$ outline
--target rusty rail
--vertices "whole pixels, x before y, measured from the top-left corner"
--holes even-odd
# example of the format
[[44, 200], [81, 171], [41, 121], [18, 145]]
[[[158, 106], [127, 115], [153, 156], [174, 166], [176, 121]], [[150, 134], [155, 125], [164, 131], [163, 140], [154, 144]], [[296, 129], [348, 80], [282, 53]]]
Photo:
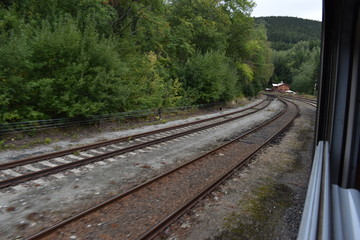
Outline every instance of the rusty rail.
[[[85, 158], [83, 159], [49, 168], [15, 177], [0, 181], [0, 188], [4, 188], [24, 182], [42, 177], [62, 171], [91, 163], [129, 152], [167, 141], [207, 129], [227, 123], [255, 113], [269, 105], [270, 102], [263, 107], [246, 114], [203, 126], [161, 138], [131, 146], [118, 150], [92, 157]], [[145, 133], [129, 136], [123, 138], [90, 145], [78, 148], [75, 148], [55, 153], [21, 160], [0, 165], [0, 170], [11, 168], [48, 159], [49, 159], [49, 156], [54, 157], [61, 156], [67, 153], [71, 153], [75, 151], [74, 149], [83, 149], [87, 149], [102, 146], [105, 144], [128, 140], [129, 138], [133, 139], [139, 137], [170, 130], [194, 124], [220, 118], [220, 115], [212, 118], [201, 120], [194, 122], [175, 126], [164, 129], [157, 130]], [[262, 102], [252, 107], [250, 107], [236, 112], [239, 113], [253, 108], [260, 105]], [[221, 115], [221, 117], [234, 115], [236, 113], [228, 113], [230, 114]]]
[[[38, 239], [47, 237], [59, 229], [79, 219], [84, 217], [93, 212], [103, 208], [112, 203], [118, 201], [143, 188], [154, 182], [155, 182], [192, 164], [207, 156], [209, 156], [217, 151], [223, 149], [227, 146], [238, 141], [246, 136], [256, 132], [265, 127], [279, 118], [284, 115], [287, 109], [284, 110], [271, 119], [265, 122], [256, 128], [248, 131], [235, 139], [191, 161], [186, 163], [179, 167], [152, 179], [122, 194], [117, 195], [110, 199], [76, 215], [70, 218], [29, 237], [28, 240]], [[206, 195], [214, 189], [232, 174], [237, 169], [244, 165], [246, 160], [250, 158], [261, 148], [270, 142], [275, 137], [283, 131], [291, 123], [298, 113], [298, 108], [294, 103], [290, 103], [297, 107], [295, 113], [291, 118], [280, 130], [275, 133], [255, 151], [243, 161], [241, 162], [225, 174], [208, 185], [205, 190], [195, 196], [190, 200], [181, 206], [175, 211], [160, 221], [145, 232], [141, 234], [142, 235], [136, 239], [151, 239], [168, 226], [195, 204]]]

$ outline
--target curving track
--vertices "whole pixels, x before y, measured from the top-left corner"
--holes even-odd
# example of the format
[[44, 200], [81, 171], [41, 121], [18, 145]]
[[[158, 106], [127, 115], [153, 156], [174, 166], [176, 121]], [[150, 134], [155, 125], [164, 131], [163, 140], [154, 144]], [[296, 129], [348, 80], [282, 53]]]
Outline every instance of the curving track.
[[225, 144], [175, 169], [153, 179], [141, 185], [96, 206], [39, 233], [27, 239], [68, 239], [73, 236], [83, 239], [150, 239], [154, 237], [177, 218], [228, 177], [236, 169], [244, 165], [248, 159], [286, 128], [298, 114], [298, 107], [293, 103], [286, 101], [287, 108], [271, 119], [260, 126]]
[[316, 108], [317, 106], [317, 100], [315, 99], [311, 99], [302, 97], [286, 96], [280, 96], [280, 98], [284, 98], [286, 99], [298, 101], [309, 105]]
[[178, 138], [198, 132], [203, 131], [240, 119], [255, 113], [265, 108], [270, 104], [269, 100], [265, 100], [251, 107], [214, 117], [193, 122], [174, 126], [162, 129], [124, 137], [117, 139], [62, 151], [10, 162], [0, 164], [0, 188], [4, 188], [53, 174], [63, 171], [76, 168], [85, 165], [96, 162], [100, 162], [104, 160], [115, 161], [112, 157], [139, 150], [167, 141]]

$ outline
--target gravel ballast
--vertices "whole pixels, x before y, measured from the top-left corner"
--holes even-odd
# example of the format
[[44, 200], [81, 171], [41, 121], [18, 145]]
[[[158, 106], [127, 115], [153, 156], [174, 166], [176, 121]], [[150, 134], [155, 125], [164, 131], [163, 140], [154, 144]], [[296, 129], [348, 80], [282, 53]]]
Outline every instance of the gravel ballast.
[[[32, 184], [6, 190], [0, 190], [0, 219], [1, 223], [0, 234], [7, 239], [21, 239], [46, 225], [52, 224], [90, 207], [96, 203], [129, 189], [186, 161], [200, 155], [206, 151], [220, 145], [281, 111], [284, 105], [278, 101], [274, 101], [264, 110], [250, 117], [229, 124], [196, 134], [167, 142], [141, 152], [115, 157], [115, 162], [103, 164], [94, 164], [71, 171], [67, 171], [64, 178], [58, 179], [50, 176]], [[301, 215], [303, 201], [306, 193], [309, 165], [311, 157], [311, 142], [314, 110], [300, 103], [303, 115], [296, 119], [289, 131], [275, 144], [258, 154], [245, 170], [239, 171], [225, 184], [199, 204], [188, 214], [183, 217], [161, 235], [166, 239], [237, 239], [236, 223], [238, 223], [236, 216], [257, 208], [243, 204], [250, 199], [254, 204], [259, 203], [257, 193], [266, 194], [274, 189], [292, 196], [283, 200], [281, 205], [274, 208], [282, 209], [281, 214], [277, 214], [276, 225], [261, 236], [266, 239], [292, 239], [296, 236], [299, 219]], [[160, 125], [150, 126], [124, 131], [104, 133], [95, 137], [83, 139], [77, 142], [65, 141], [50, 144], [43, 147], [35, 147], [31, 149], [2, 152], [0, 161], [14, 160], [26, 155], [49, 152], [58, 147], [65, 148], [91, 143], [102, 140], [115, 138], [213, 116], [219, 113], [195, 117], [191, 119], [175, 121]], [[307, 136], [306, 144], [294, 143]], [[256, 183], [268, 183], [259, 190]], [[243, 108], [254, 105], [261, 100], [256, 100]], [[242, 108], [238, 108], [224, 112], [236, 111]], [[251, 213], [246, 219], [251, 219]], [[274, 211], [271, 205], [271, 214]], [[196, 140], [196, 144], [191, 143]]]
[[[181, 163], [197, 156], [212, 148], [221, 144], [225, 141], [274, 115], [284, 107], [279, 101], [273, 101], [265, 110], [255, 114], [251, 117], [227, 124], [226, 127], [216, 128], [176, 140], [170, 141], [143, 152], [138, 152], [115, 158], [117, 161], [105, 164], [93, 164], [83, 168], [75, 169], [77, 171], [68, 171], [64, 173], [65, 177], [61, 178], [48, 177], [40, 179], [29, 185], [24, 186], [20, 185], [15, 188], [1, 190], [0, 205], [0, 219], [2, 223], [0, 229], [0, 234], [7, 239], [14, 239], [21, 238], [32, 232], [70, 216], [116, 194], [120, 193], [150, 178], [168, 170]], [[45, 153], [50, 151], [58, 144], [64, 147], [70, 147], [81, 144], [92, 143], [100, 139], [111, 139], [161, 127], [157, 125], [119, 132], [103, 133], [95, 138], [85, 139], [76, 143], [70, 141], [68, 142], [55, 143], [42, 147], [36, 147], [32, 149], [2, 152], [2, 162], [10, 157], [14, 159], [19, 156], [39, 152]], [[161, 125], [163, 127], [205, 117], [209, 117], [220, 113], [209, 115], [181, 121], [171, 122]], [[249, 105], [254, 105], [261, 100], [256, 100]], [[196, 146], [190, 141], [196, 141]], [[242, 108], [230, 110], [234, 111]]]
[[185, 240], [201, 239], [205, 240], [230, 239], [296, 239], [297, 234], [306, 195], [307, 186], [310, 173], [312, 159], [315, 109], [309, 105], [297, 102], [300, 108], [300, 115], [294, 122], [290, 128], [266, 148], [256, 155], [246, 167], [236, 172], [226, 183], [221, 186], [165, 231], [158, 239]]

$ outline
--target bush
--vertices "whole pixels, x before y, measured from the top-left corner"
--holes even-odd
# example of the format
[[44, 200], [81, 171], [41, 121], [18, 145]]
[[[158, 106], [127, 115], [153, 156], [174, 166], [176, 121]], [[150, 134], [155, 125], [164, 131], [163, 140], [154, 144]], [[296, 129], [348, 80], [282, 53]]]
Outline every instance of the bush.
[[0, 60], [0, 69], [1, 89], [0, 96], [2, 100], [0, 112], [2, 121], [15, 120], [27, 120], [39, 118], [69, 117], [88, 116], [95, 114], [106, 113], [117, 111], [122, 111], [126, 108], [125, 104], [126, 92], [124, 76], [127, 70], [126, 65], [122, 60], [117, 50], [117, 41], [112, 38], [106, 38], [100, 37], [96, 30], [90, 27], [83, 32], [78, 27], [76, 21], [71, 18], [59, 18], [53, 28], [48, 22], [44, 21], [41, 27], [30, 32], [23, 31], [3, 39], [3, 43], [0, 47], [0, 53], [7, 58]]
[[198, 53], [193, 57], [189, 59], [182, 70], [181, 79], [186, 90], [192, 93], [192, 102], [197, 103], [207, 103], [230, 100], [231, 99], [240, 93], [236, 91], [236, 83], [238, 78], [235, 70], [232, 66], [231, 68], [229, 59], [222, 53], [215, 51], [211, 51], [204, 54]]
[[180, 93], [182, 92], [182, 87], [178, 80], [174, 80], [169, 78], [165, 79], [162, 75], [166, 75], [166, 69], [161, 65], [157, 56], [152, 51], [143, 55], [137, 55], [129, 56], [129, 64], [130, 70], [126, 77], [126, 85], [129, 90], [128, 94], [128, 109], [147, 109], [172, 106], [177, 105], [181, 99]]

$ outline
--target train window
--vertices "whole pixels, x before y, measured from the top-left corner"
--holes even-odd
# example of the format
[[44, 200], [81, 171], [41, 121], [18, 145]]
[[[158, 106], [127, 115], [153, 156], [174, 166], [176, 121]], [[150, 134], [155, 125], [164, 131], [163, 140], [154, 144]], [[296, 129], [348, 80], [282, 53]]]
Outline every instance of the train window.
[[[359, 204], [360, 200], [360, 154], [359, 150], [360, 142], [360, 78], [359, 74], [360, 62], [360, 3], [356, 0], [324, 0], [324, 11], [322, 41], [322, 53], [321, 76], [319, 86], [319, 94], [317, 120], [316, 140], [318, 144], [317, 153], [314, 158], [314, 165], [319, 167], [319, 175], [312, 174], [308, 192], [298, 239], [360, 239], [360, 208]], [[312, 225], [308, 224], [310, 218]]]

